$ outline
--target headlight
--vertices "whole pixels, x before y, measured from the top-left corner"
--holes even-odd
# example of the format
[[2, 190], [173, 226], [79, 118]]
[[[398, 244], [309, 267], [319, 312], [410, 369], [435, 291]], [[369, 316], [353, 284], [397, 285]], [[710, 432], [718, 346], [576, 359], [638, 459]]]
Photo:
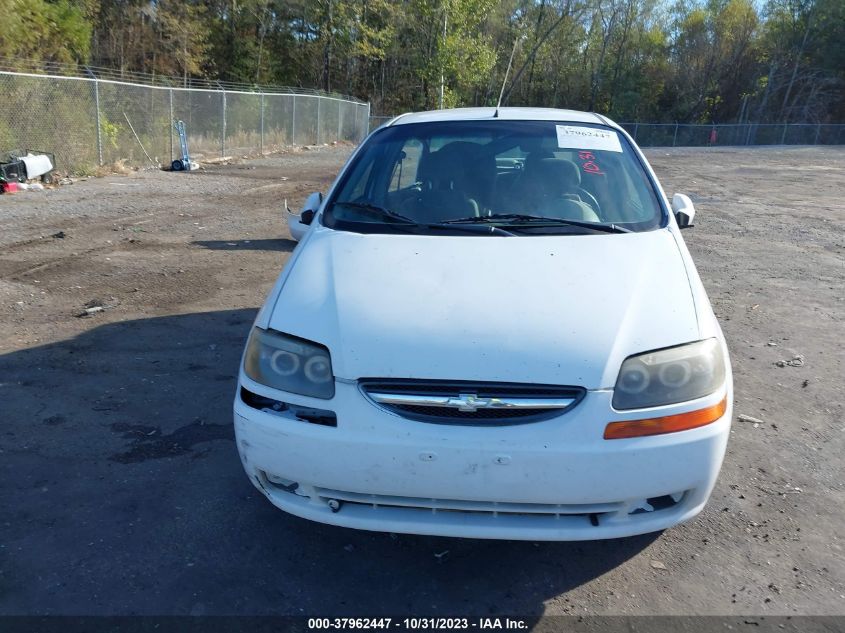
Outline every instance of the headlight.
[[721, 346], [716, 338], [632, 356], [623, 362], [614, 390], [613, 407], [618, 410], [643, 408], [689, 401], [713, 393], [725, 382], [725, 364]]
[[334, 394], [334, 380], [329, 352], [327, 348], [312, 342], [276, 332], [261, 329], [256, 327], [252, 332], [249, 339], [244, 360], [244, 370], [248, 377], [263, 385], [288, 392], [330, 400]]

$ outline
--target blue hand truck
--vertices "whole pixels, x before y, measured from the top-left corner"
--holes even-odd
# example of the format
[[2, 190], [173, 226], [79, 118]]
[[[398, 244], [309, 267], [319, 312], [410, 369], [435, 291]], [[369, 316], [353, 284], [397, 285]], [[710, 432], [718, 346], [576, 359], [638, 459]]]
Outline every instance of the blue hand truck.
[[192, 163], [189, 154], [185, 123], [180, 120], [173, 123], [178, 135], [182, 158], [173, 160], [171, 166], [171, 171], [189, 171], [196, 168], [196, 163]]

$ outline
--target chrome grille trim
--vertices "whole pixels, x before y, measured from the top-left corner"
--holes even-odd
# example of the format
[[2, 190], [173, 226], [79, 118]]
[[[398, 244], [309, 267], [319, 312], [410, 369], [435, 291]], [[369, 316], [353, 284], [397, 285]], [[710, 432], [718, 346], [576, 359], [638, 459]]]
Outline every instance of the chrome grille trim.
[[565, 398], [515, 398], [511, 397], [499, 398], [483, 398], [470, 394], [461, 394], [457, 397], [407, 394], [397, 394], [377, 392], [368, 392], [369, 397], [381, 404], [435, 407], [455, 408], [461, 411], [475, 411], [479, 409], [564, 409], [571, 405], [576, 399], [575, 397]]
[[363, 379], [358, 383], [362, 393], [374, 404], [387, 411], [405, 418], [432, 423], [490, 426], [529, 423], [560, 415], [576, 405], [586, 393], [583, 388], [517, 383], [476, 383], [465, 381], [455, 381], [384, 379]]

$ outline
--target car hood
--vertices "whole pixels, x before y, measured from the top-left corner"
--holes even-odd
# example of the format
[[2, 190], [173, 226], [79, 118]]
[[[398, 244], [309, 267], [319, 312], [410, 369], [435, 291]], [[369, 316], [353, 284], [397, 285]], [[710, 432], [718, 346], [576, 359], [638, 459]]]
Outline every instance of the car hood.
[[330, 349], [335, 375], [342, 378], [407, 378], [520, 382], [581, 386], [592, 389], [613, 387], [621, 362], [631, 354], [698, 340], [698, 328], [690, 284], [677, 244], [669, 230], [624, 234], [506, 237], [356, 234], [315, 227], [297, 254], [268, 320], [270, 328], [324, 344]]

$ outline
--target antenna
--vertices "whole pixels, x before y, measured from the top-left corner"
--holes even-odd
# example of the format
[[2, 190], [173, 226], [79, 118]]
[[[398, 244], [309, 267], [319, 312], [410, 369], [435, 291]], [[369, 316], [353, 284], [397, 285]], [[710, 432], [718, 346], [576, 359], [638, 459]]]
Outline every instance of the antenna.
[[494, 118], [498, 118], [498, 112], [500, 107], [509, 73], [511, 69], [513, 58], [517, 47], [523, 36], [518, 35], [515, 40], [509, 60], [505, 75], [503, 81], [499, 97], [497, 102], [496, 109], [493, 116]]

